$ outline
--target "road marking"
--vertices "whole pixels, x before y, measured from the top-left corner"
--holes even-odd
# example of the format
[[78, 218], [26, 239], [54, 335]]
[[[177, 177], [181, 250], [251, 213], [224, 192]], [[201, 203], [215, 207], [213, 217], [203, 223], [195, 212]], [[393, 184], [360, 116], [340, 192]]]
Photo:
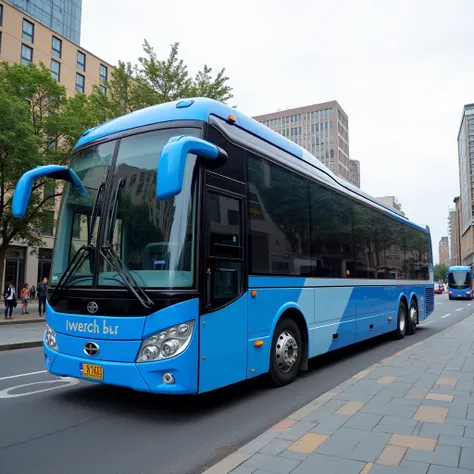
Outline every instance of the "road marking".
[[[81, 380], [67, 377], [59, 378], [59, 379], [36, 382], [10, 387], [0, 391], [0, 399], [15, 398], [40, 393], [78, 384]], [[40, 384], [61, 384], [59, 385], [55, 385], [50, 387], [23, 393], [10, 394], [10, 391], [21, 388], [35, 386]]]
[[460, 308], [455, 310], [456, 312], [461, 311], [462, 311], [463, 308]]
[[40, 371], [39, 371], [28, 373], [21, 374], [10, 376], [0, 378], [0, 381], [5, 380], [22, 377], [26, 376], [39, 374], [47, 372], [46, 370], [42, 370]]
[[428, 321], [420, 323], [420, 325], [425, 325], [430, 324], [434, 322], [435, 321], [432, 320]]
[[468, 303], [468, 307], [469, 306], [473, 303]]
[[452, 315], [449, 313], [445, 315], [440, 318], [443, 319], [448, 317]]

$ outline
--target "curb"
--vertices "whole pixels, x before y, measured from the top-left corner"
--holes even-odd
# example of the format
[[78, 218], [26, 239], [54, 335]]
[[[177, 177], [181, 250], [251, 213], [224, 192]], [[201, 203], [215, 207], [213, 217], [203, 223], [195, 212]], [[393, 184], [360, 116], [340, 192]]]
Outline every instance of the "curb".
[[332, 389], [316, 398], [296, 411], [284, 418], [278, 423], [255, 438], [251, 439], [248, 443], [201, 473], [204, 474], [228, 474], [242, 464], [286, 429], [285, 421], [290, 419], [294, 423], [300, 420], [317, 408], [330, 400], [344, 390], [369, 374], [372, 370], [390, 362], [396, 357], [411, 351], [416, 347], [433, 338], [437, 337], [463, 323], [474, 318], [474, 313], [463, 320], [423, 340], [413, 344], [389, 356], [361, 371]]
[[41, 322], [45, 322], [45, 317], [41, 318], [17, 320], [14, 319], [5, 321], [0, 321], [0, 328], [3, 326], [29, 324]]
[[34, 348], [41, 347], [43, 343], [42, 341], [31, 341], [29, 342], [23, 342], [6, 344], [0, 345], [0, 352], [16, 350], [21, 349]]

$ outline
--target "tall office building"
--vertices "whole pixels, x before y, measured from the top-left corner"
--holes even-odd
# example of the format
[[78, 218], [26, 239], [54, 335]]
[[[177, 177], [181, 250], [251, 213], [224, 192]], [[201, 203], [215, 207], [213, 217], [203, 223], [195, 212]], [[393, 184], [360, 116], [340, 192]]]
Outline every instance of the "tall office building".
[[461, 257], [461, 227], [460, 223], [461, 209], [460, 197], [456, 196], [453, 201], [455, 205], [455, 208], [449, 211], [448, 221], [448, 225], [450, 241], [450, 265], [461, 265], [462, 260]]
[[467, 265], [474, 264], [474, 169], [474, 104], [468, 104], [464, 106], [458, 137], [458, 151], [459, 173], [460, 189], [461, 211], [461, 256], [462, 264]]
[[318, 104], [276, 112], [254, 117], [258, 121], [306, 149], [330, 169], [333, 173], [359, 187], [360, 183], [360, 163], [349, 159], [349, 144], [348, 117], [336, 100], [326, 103]]
[[376, 197], [377, 200], [381, 202], [386, 206], [390, 207], [391, 208], [400, 215], [405, 216], [405, 214], [402, 210], [402, 206], [401, 204], [395, 196], [384, 196], [380, 197]]
[[25, 12], [42, 23], [49, 28], [77, 44], [80, 44], [81, 30], [81, 22], [82, 0], [4, 0]]
[[440, 241], [439, 244], [439, 263], [445, 265], [445, 266], [449, 266], [449, 240], [447, 236], [443, 236]]

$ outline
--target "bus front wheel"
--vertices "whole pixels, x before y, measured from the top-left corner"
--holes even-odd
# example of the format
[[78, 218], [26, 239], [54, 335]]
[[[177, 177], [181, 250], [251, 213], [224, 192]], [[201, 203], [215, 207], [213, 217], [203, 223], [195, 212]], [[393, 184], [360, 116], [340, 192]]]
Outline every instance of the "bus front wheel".
[[303, 348], [300, 330], [294, 320], [289, 318], [282, 318], [276, 326], [272, 342], [270, 360], [270, 369], [269, 374], [272, 385], [277, 386], [282, 386], [293, 382], [297, 376], [301, 365]]
[[401, 302], [399, 308], [398, 312], [397, 325], [397, 330], [395, 331], [395, 335], [396, 339], [402, 339], [405, 337], [407, 324], [407, 310], [406, 306], [404, 302]]

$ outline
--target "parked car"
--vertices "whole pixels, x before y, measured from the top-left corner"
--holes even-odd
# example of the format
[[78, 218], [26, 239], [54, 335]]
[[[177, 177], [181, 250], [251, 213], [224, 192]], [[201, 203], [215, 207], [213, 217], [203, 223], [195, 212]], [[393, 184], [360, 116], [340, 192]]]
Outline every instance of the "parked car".
[[442, 283], [436, 282], [434, 284], [434, 293], [437, 294], [442, 294], [444, 291], [444, 285]]

